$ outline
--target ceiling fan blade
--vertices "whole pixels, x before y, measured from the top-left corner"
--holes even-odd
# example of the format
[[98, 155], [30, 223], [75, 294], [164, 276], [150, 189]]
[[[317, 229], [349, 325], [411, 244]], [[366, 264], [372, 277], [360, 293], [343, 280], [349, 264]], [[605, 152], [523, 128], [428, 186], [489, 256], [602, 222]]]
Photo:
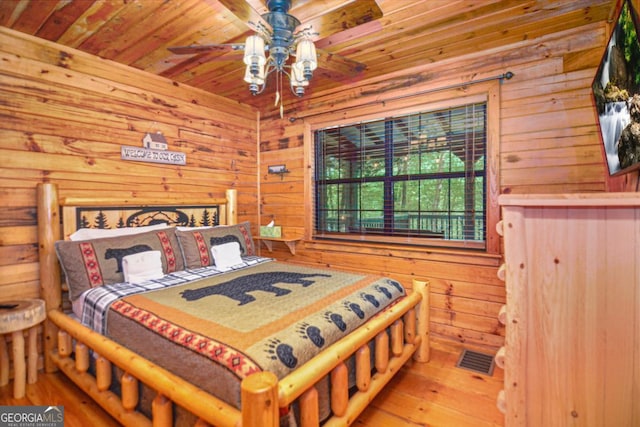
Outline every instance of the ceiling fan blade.
[[377, 4], [375, 0], [359, 0], [336, 9], [328, 13], [313, 19], [305, 21], [298, 29], [312, 27], [310, 32], [319, 34], [314, 39], [322, 39], [331, 35], [357, 26], [362, 24], [376, 20], [382, 17], [383, 13]]
[[262, 18], [261, 14], [245, 1], [233, 0], [219, 0], [219, 2], [231, 12], [238, 17], [238, 19], [244, 22], [254, 31], [261, 33], [266, 33], [268, 34], [272, 32], [271, 26], [266, 20]]
[[205, 45], [198, 45], [182, 46], [168, 47], [167, 49], [173, 53], [181, 55], [188, 54], [197, 54], [217, 51], [220, 52], [236, 51], [244, 49], [244, 44], [209, 44]]
[[317, 49], [318, 63], [318, 67], [329, 70], [334, 71], [347, 76], [353, 76], [360, 73], [366, 69], [366, 65], [362, 63], [352, 60], [343, 56], [319, 49]]

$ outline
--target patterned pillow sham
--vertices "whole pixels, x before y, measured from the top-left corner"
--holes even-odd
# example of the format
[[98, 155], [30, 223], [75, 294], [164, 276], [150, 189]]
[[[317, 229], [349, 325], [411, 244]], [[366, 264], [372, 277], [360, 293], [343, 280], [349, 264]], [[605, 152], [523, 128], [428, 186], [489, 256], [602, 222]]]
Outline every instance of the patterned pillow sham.
[[218, 226], [207, 229], [203, 229], [188, 231], [177, 230], [176, 234], [178, 238], [184, 259], [185, 264], [185, 268], [199, 268], [214, 265], [214, 261], [211, 252], [211, 247], [234, 241], [239, 243], [241, 256], [255, 255], [255, 249], [249, 222], [244, 222], [239, 224], [226, 226]]
[[69, 297], [73, 301], [79, 297], [81, 293], [88, 289], [109, 284], [124, 282], [122, 260], [124, 256], [146, 251], [159, 250], [162, 255], [162, 266], [164, 274], [184, 270], [184, 264], [176, 234], [175, 228], [171, 227], [133, 235], [80, 241], [59, 241], [54, 245], [69, 287]]

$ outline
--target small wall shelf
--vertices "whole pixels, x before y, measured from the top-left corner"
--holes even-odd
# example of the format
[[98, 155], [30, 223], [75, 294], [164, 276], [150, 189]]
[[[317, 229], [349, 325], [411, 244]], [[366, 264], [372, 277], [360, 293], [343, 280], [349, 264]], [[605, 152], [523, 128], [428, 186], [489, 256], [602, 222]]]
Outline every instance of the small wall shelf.
[[273, 249], [273, 242], [283, 242], [289, 249], [292, 255], [295, 255], [296, 247], [296, 243], [302, 239], [300, 238], [284, 238], [268, 237], [258, 236], [253, 238], [261, 241], [267, 248], [271, 253]]

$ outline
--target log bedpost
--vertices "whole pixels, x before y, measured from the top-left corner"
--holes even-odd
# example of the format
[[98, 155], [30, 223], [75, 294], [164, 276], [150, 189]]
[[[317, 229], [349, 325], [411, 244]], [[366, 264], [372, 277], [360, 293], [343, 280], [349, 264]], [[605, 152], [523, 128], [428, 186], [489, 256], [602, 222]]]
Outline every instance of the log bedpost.
[[268, 372], [259, 372], [246, 377], [241, 384], [242, 422], [242, 427], [275, 427], [279, 426], [278, 388], [278, 380], [275, 374]]
[[430, 333], [429, 329], [430, 321], [430, 308], [429, 285], [428, 281], [421, 281], [413, 279], [413, 291], [420, 293], [422, 297], [421, 301], [418, 305], [417, 310], [418, 321], [417, 328], [417, 336], [421, 337], [421, 343], [414, 355], [414, 359], [418, 362], [428, 362], [430, 358]]
[[226, 206], [226, 225], [233, 225], [237, 224], [237, 189], [226, 189], [226, 197], [227, 201]]
[[[45, 302], [45, 312], [61, 308], [62, 299], [61, 292], [61, 274], [55, 251], [55, 242], [60, 239], [61, 233], [60, 211], [58, 199], [58, 190], [56, 185], [51, 183], [40, 183], [37, 187], [37, 208], [40, 278], [41, 295]], [[57, 347], [57, 327], [47, 318], [44, 323], [44, 340], [45, 372], [55, 372], [58, 368], [50, 357], [51, 352]]]

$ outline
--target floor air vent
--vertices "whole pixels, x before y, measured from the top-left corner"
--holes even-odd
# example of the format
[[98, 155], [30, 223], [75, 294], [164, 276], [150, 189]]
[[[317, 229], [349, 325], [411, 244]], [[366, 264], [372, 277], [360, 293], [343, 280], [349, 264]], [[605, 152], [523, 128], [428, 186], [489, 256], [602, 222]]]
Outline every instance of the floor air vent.
[[492, 355], [464, 349], [456, 365], [457, 367], [477, 372], [485, 375], [492, 376], [494, 367], [494, 358]]

